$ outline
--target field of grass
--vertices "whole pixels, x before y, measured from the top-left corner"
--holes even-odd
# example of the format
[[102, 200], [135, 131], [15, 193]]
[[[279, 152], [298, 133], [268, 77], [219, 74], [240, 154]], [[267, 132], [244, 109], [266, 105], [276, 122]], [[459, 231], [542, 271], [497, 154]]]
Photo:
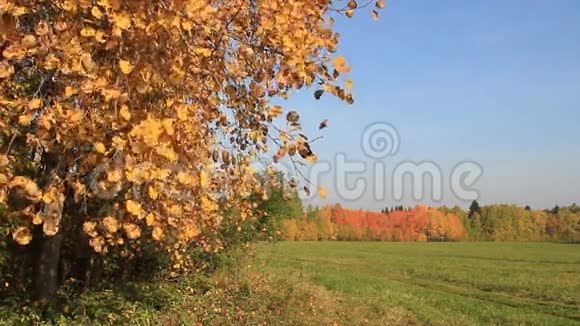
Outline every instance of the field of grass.
[[360, 242], [282, 242], [274, 244], [261, 243], [257, 247], [255, 268], [274, 277], [303, 280], [334, 294], [343, 307], [349, 307], [346, 313], [352, 321], [355, 314], [363, 314], [357, 319], [369, 324], [424, 324], [447, 325], [503, 324], [580, 325], [580, 245], [548, 243], [395, 243]]

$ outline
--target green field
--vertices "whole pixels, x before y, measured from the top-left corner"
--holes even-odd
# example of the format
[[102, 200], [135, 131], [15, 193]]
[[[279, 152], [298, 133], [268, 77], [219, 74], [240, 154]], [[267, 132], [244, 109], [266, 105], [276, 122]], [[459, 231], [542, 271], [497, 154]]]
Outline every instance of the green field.
[[295, 277], [334, 293], [348, 309], [347, 314], [369, 314], [360, 318], [367, 323], [420, 324], [450, 325], [501, 324], [580, 325], [580, 245], [545, 243], [387, 243], [365, 242], [282, 242], [274, 244], [261, 243], [256, 249], [256, 267], [265, 273], [277, 277], [291, 279]]

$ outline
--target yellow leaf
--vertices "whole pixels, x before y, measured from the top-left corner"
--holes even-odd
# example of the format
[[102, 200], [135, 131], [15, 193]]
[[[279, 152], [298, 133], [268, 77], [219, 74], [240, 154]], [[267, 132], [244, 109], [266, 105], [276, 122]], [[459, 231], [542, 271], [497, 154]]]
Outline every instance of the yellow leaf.
[[117, 150], [120, 150], [118, 151], [124, 150], [126, 143], [126, 141], [121, 138], [117, 136], [114, 136], [112, 140], [113, 147]]
[[205, 171], [201, 171], [200, 176], [200, 183], [201, 187], [206, 188], [208, 188], [210, 184], [210, 178], [207, 172]]
[[336, 70], [337, 69], [343, 67], [346, 63], [346, 59], [344, 57], [340, 56], [339, 56], [335, 58], [334, 57], [333, 64]]
[[70, 86], [66, 86], [65, 89], [65, 97], [67, 98], [72, 96], [76, 94], [77, 92], [78, 91], [74, 88]]
[[122, 73], [127, 75], [128, 74], [133, 70], [133, 66], [129, 61], [123, 60], [119, 60], [119, 66]]
[[149, 213], [146, 217], [145, 219], [148, 226], [152, 226], [155, 221], [155, 215], [153, 213]]
[[159, 227], [154, 227], [152, 233], [152, 238], [156, 241], [160, 241], [163, 239], [164, 235], [163, 229], [162, 229]]
[[122, 105], [120, 110], [119, 113], [119, 114], [124, 120], [129, 121], [131, 118], [131, 114], [127, 105]]
[[351, 79], [347, 78], [345, 81], [345, 85], [346, 89], [352, 89], [353, 85], [353, 83]]
[[311, 163], [316, 163], [317, 161], [317, 155], [313, 153], [314, 154], [309, 155], [307, 158], [307, 160]]
[[40, 99], [36, 98], [32, 100], [31, 100], [28, 105], [28, 108], [33, 110], [36, 109], [40, 108], [42, 104], [42, 101]]
[[210, 56], [212, 52], [210, 49], [206, 48], [197, 48], [193, 51], [197, 54], [206, 57]]
[[21, 43], [27, 48], [31, 48], [35, 46], [37, 42], [36, 43], [36, 38], [32, 35], [27, 35], [22, 38]]
[[94, 147], [95, 151], [101, 154], [104, 154], [106, 152], [106, 148], [104, 144], [100, 142], [98, 142], [94, 144]]
[[175, 130], [174, 129], [173, 122], [176, 120], [172, 119], [164, 119], [162, 122], [164, 128], [166, 133], [171, 136], [174, 135]]
[[153, 186], [150, 186], [148, 189], [148, 193], [149, 197], [153, 200], [155, 200], [159, 197], [159, 193], [157, 189]]
[[0, 154], [0, 167], [3, 167], [8, 166], [9, 162], [10, 163], [9, 159], [7, 155]]
[[74, 10], [76, 6], [75, 7], [74, 1], [68, 0], [66, 0], [61, 3], [61, 8], [66, 11], [70, 11]]
[[375, 10], [373, 10], [371, 14], [372, 19], [375, 21], [377, 21], [379, 19], [379, 15], [377, 11]]
[[6, 59], [22, 59], [26, 54], [26, 49], [18, 44], [13, 45], [9, 46], [2, 52], [2, 54]]
[[43, 223], [43, 220], [41, 215], [39, 214], [34, 214], [33, 216], [32, 223], [35, 225], [39, 225]]
[[97, 19], [102, 19], [100, 18], [104, 15], [103, 14], [99, 7], [95, 6], [94, 5], [91, 9], [91, 14]]
[[191, 31], [193, 28], [193, 23], [190, 21], [183, 21], [181, 24], [182, 28], [187, 31]]
[[125, 204], [126, 204], [126, 208], [129, 213], [135, 216], [140, 216], [142, 212], [141, 205], [141, 204], [132, 200], [127, 200]]
[[12, 65], [7, 62], [0, 62], [0, 78], [5, 78], [9, 77], [14, 73], [14, 69]]
[[319, 187], [318, 192], [321, 198], [323, 198], [323, 199], [327, 197], [327, 192], [325, 188], [323, 187]]
[[111, 234], [114, 233], [115, 233], [118, 231], [119, 227], [118, 223], [116, 219], [110, 216], [108, 216], [104, 218], [102, 223], [105, 228], [106, 231]]
[[84, 223], [83, 224], [83, 230], [85, 233], [91, 237], [94, 237], [98, 236], [98, 232], [96, 232], [96, 229], [97, 223], [93, 221], [88, 221]]
[[382, 9], [385, 7], [385, 1], [383, 0], [378, 0], [375, 5], [377, 8]]
[[115, 170], [107, 172], [107, 180], [112, 183], [115, 183], [120, 181], [122, 177], [122, 174], [120, 170]]
[[91, 27], [85, 27], [80, 31], [80, 35], [84, 37], [91, 37], [95, 35], [95, 30]]
[[282, 143], [286, 143], [288, 142], [288, 138], [287, 134], [282, 132], [283, 133], [280, 133], [279, 137], [280, 141], [284, 142]]
[[190, 175], [180, 171], [177, 176], [177, 179], [179, 183], [186, 185], [192, 185], [194, 182], [193, 176], [192, 178], [191, 175]]
[[280, 116], [283, 112], [283, 111], [282, 107], [278, 106], [274, 106], [268, 109], [268, 114], [269, 116], [274, 118]]
[[18, 227], [13, 234], [13, 238], [18, 244], [22, 245], [26, 245], [30, 243], [32, 239], [32, 234], [30, 230], [28, 228], [24, 227]]
[[189, 109], [187, 105], [179, 105], [177, 109], [177, 118], [181, 121], [186, 121], [188, 117], [189, 113]]
[[27, 115], [23, 115], [19, 116], [18, 120], [20, 124], [24, 125], [25, 126], [29, 126], [32, 121], [32, 115], [30, 114], [25, 114]]
[[105, 245], [105, 239], [102, 237], [96, 237], [89, 240], [89, 242], [90, 246], [94, 249], [95, 252], [100, 253], [106, 250], [105, 249], [104, 247]]
[[141, 235], [141, 231], [138, 225], [131, 223], [124, 223], [123, 225], [123, 229], [128, 239], [134, 240], [139, 238]]
[[131, 25], [131, 19], [128, 15], [124, 13], [119, 13], [121, 14], [117, 14], [113, 15], [112, 19], [117, 27], [123, 30], [127, 30]]

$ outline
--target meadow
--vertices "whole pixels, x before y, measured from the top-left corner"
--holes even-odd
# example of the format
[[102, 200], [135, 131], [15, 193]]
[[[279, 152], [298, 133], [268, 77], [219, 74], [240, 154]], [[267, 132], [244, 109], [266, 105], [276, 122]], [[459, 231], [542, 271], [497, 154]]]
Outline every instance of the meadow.
[[335, 242], [280, 242], [275, 244], [261, 243], [256, 248], [255, 268], [268, 275], [286, 279], [298, 279], [323, 289], [346, 309], [343, 315], [337, 317], [339, 324], [351, 324], [340, 319], [367, 324], [412, 324], [457, 325], [494, 324], [580, 325], [580, 246], [572, 244], [546, 243], [493, 243], [489, 242], [437, 243]]

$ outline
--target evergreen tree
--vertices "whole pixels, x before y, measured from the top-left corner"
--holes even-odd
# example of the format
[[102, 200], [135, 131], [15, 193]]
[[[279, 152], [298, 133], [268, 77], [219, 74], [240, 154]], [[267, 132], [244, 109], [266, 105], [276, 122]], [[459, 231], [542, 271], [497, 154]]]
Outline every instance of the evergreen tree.
[[469, 215], [468, 215], [470, 218], [476, 213], [480, 215], [481, 215], [481, 208], [479, 204], [476, 200], [473, 200], [472, 204], [470, 206], [469, 211]]

